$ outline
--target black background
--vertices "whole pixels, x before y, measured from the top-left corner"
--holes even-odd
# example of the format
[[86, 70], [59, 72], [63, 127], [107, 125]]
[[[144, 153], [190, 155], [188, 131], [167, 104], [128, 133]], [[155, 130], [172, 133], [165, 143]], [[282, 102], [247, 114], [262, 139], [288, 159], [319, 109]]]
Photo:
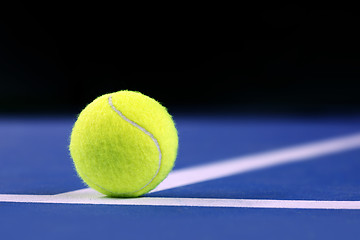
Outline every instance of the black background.
[[289, 4], [285, 5], [263, 5], [259, 3], [252, 6], [182, 5], [148, 5], [128, 6], [99, 4], [67, 5], [55, 4], [18, 4], [0, 6], [0, 113], [76, 113], [99, 95], [124, 89], [136, 90], [155, 98], [172, 110], [188, 112], [221, 111], [227, 112], [321, 114], [339, 112], [358, 113], [360, 108], [359, 83], [360, 78], [359, 23], [357, 8], [350, 6], [329, 5], [323, 6]]

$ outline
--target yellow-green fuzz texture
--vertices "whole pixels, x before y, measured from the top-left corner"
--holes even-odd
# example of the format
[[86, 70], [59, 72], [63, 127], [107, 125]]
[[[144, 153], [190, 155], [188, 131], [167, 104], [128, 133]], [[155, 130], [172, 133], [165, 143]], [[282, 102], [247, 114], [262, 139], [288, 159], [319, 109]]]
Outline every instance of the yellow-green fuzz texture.
[[155, 100], [138, 92], [128, 91], [120, 91], [118, 92], [104, 95], [97, 98], [80, 113], [72, 131], [69, 149], [77, 172], [88, 186], [106, 195], [113, 197], [135, 197], [143, 195], [153, 189], [164, 180], [173, 167], [176, 158], [178, 145], [178, 135], [172, 118], [164, 107]]

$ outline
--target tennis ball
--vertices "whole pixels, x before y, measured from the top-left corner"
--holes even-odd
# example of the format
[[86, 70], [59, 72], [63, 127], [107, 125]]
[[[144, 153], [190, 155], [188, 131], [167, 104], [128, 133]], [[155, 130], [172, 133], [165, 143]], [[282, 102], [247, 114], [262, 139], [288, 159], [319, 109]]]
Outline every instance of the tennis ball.
[[77, 173], [88, 186], [106, 195], [113, 197], [135, 197], [143, 195], [156, 187], [160, 182], [164, 180], [173, 167], [177, 153], [178, 143], [178, 135], [172, 119], [165, 108], [155, 100], [138, 92], [128, 91], [121, 91], [114, 93], [106, 94], [97, 98], [80, 113], [72, 131], [69, 148]]

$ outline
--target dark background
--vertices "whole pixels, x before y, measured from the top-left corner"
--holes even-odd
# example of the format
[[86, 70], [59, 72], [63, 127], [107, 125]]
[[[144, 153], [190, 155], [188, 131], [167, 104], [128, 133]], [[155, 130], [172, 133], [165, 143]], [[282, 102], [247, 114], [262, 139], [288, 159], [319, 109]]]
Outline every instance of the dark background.
[[325, 6], [285, 5], [225, 6], [186, 6], [154, 5], [128, 6], [97, 4], [72, 5], [50, 4], [46, 5], [22, 4], [2, 5], [0, 11], [0, 113], [76, 113], [99, 95], [124, 89], [140, 91], [160, 101], [171, 110], [196, 113], [217, 111], [247, 113], [290, 113], [301, 114], [358, 113], [360, 108], [359, 87], [360, 83], [359, 18], [355, 15], [358, 9], [351, 6], [329, 5]]

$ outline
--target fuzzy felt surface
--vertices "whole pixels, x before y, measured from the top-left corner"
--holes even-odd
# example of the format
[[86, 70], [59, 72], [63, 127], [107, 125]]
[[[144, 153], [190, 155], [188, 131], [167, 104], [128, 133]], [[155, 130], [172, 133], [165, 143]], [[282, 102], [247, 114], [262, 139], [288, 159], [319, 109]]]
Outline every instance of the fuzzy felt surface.
[[[145, 194], [157, 186], [160, 182], [164, 180], [173, 167], [177, 153], [178, 143], [177, 131], [171, 117], [163, 106], [153, 99], [138, 92], [126, 91], [121, 91], [114, 93], [106, 94], [97, 98], [81, 112], [73, 128], [69, 148], [78, 174], [87, 185], [106, 195], [116, 197], [135, 197]], [[112, 105], [128, 119], [137, 125], [133, 125], [118, 114], [109, 103], [110, 95]], [[157, 140], [158, 146], [149, 135], [144, 133], [141, 128], [147, 131]]]

